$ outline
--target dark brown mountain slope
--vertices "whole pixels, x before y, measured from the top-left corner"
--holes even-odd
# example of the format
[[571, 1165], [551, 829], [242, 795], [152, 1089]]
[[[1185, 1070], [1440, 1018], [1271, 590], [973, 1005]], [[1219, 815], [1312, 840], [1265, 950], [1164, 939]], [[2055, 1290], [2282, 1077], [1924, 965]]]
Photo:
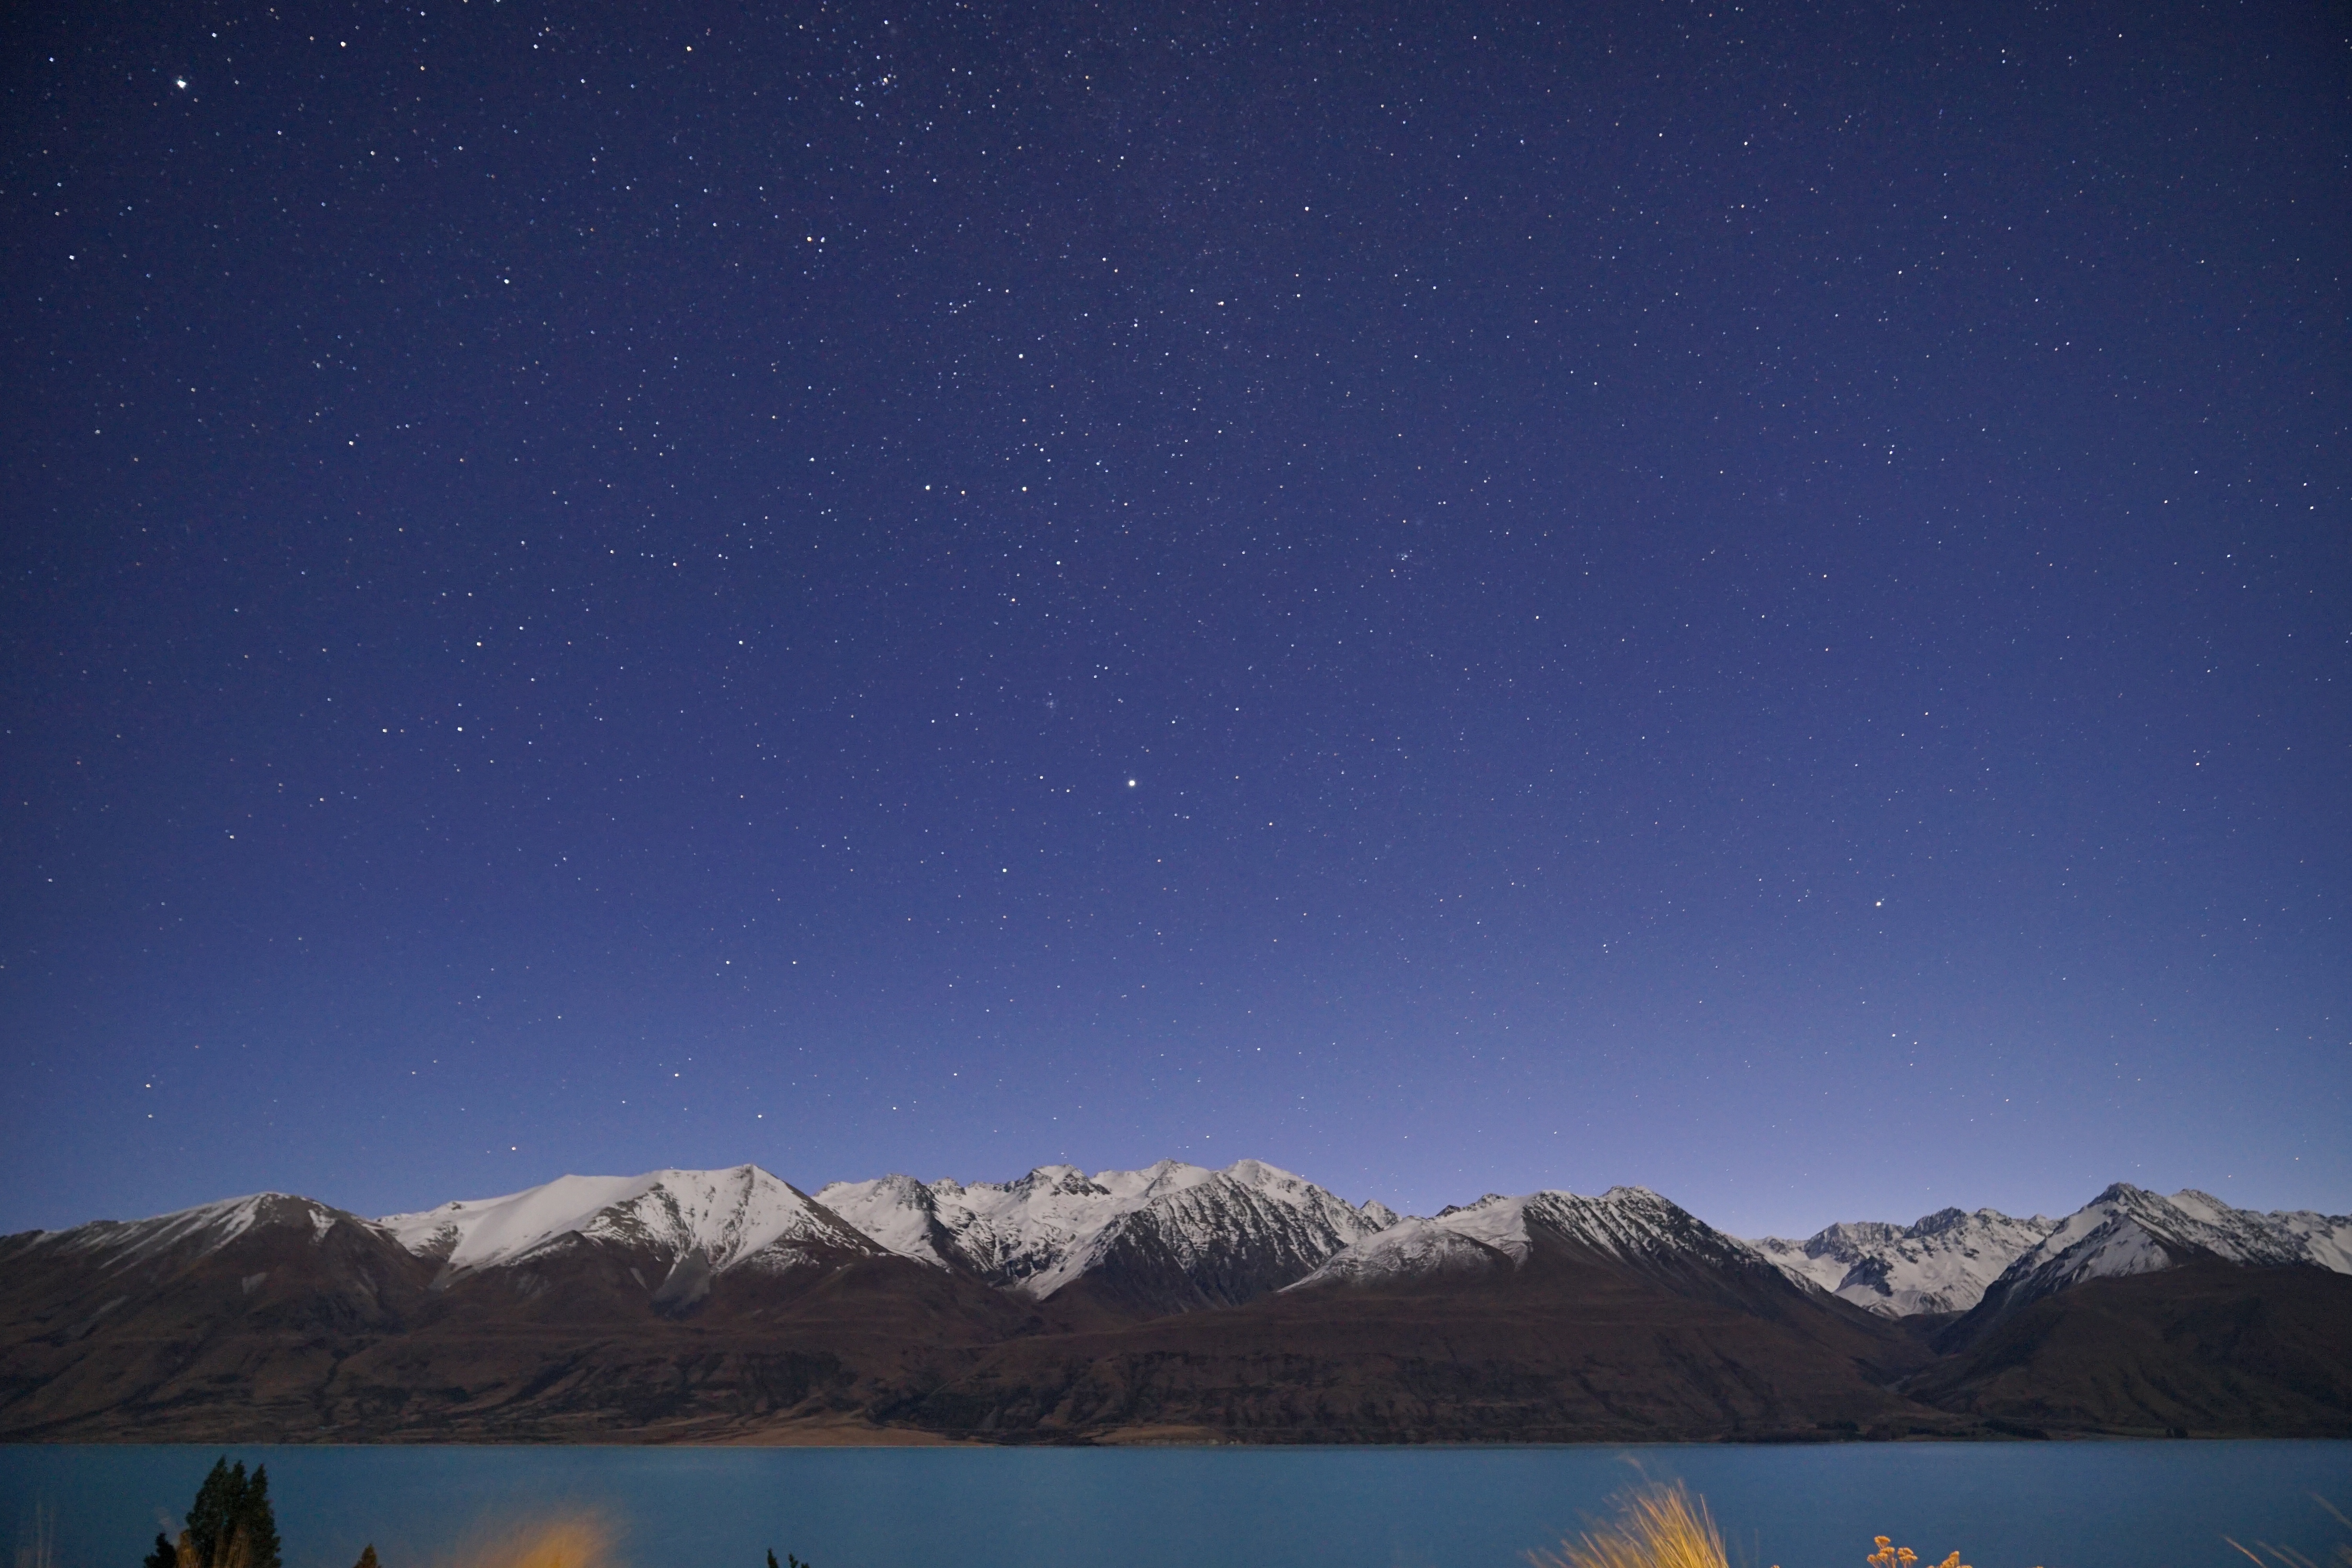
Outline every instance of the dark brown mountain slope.
[[579, 1238], [520, 1263], [432, 1283], [437, 1265], [410, 1255], [372, 1224], [304, 1200], [266, 1196], [177, 1236], [110, 1226], [0, 1240], [0, 1438], [18, 1440], [625, 1440], [733, 1436], [748, 1423], [835, 1417], [928, 1386], [942, 1350], [993, 1342], [1035, 1325], [1031, 1310], [978, 1281], [875, 1251], [835, 1255], [817, 1243], [799, 1247], [790, 1267], [742, 1267], [695, 1283], [683, 1307], [660, 1300], [679, 1273], [672, 1260], [621, 1244]]
[[2352, 1436], [2352, 1277], [2309, 1266], [2249, 1268], [2212, 1258], [2158, 1272], [2088, 1280], [2035, 1302], [2003, 1321], [1971, 1349], [1921, 1371], [1904, 1384], [1906, 1393], [1948, 1410], [2021, 1428], [2072, 1433], [2161, 1436], [2169, 1430], [2196, 1436]]
[[1927, 1359], [1916, 1339], [1791, 1284], [1767, 1266], [1678, 1279], [1600, 1252], [1541, 1238], [1523, 1267], [1441, 1273], [1402, 1283], [1308, 1288], [1222, 1311], [1196, 1312], [1123, 1329], [1027, 1339], [972, 1356], [969, 1372], [885, 1414], [940, 1432], [1006, 1440], [1110, 1439], [1154, 1435], [1251, 1441], [1560, 1441], [1808, 1437], [1959, 1431], [1972, 1427], [1892, 1394], [1884, 1386]]
[[79, 1436], [160, 1439], [182, 1413], [268, 1403], [327, 1377], [351, 1350], [408, 1328], [425, 1301], [432, 1269], [368, 1222], [304, 1199], [268, 1194], [155, 1220], [0, 1239], [0, 1432], [20, 1439]]
[[641, 1298], [634, 1312], [617, 1290], [586, 1312], [565, 1308], [559, 1288], [527, 1286], [495, 1269], [450, 1291], [444, 1309], [413, 1331], [355, 1353], [313, 1395], [318, 1417], [346, 1432], [433, 1441], [587, 1441], [730, 1440], [799, 1423], [862, 1419], [869, 1405], [897, 1404], [941, 1380], [951, 1352], [998, 1342], [1035, 1323], [1031, 1310], [981, 1282], [890, 1256], [764, 1277], [719, 1276], [707, 1297], [684, 1317], [662, 1315]]

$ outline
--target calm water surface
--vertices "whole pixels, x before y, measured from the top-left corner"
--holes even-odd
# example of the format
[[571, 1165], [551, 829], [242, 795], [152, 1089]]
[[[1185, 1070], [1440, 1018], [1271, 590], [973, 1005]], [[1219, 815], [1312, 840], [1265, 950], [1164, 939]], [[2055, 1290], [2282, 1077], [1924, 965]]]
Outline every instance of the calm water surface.
[[2317, 1500], [2352, 1513], [2352, 1443], [2164, 1443], [1466, 1449], [859, 1450], [665, 1448], [0, 1447], [0, 1542], [26, 1563], [37, 1507], [54, 1521], [57, 1568], [135, 1568], [158, 1528], [173, 1529], [216, 1454], [268, 1464], [289, 1568], [348, 1568], [371, 1541], [388, 1568], [459, 1568], [472, 1545], [519, 1522], [586, 1510], [607, 1521], [628, 1568], [761, 1568], [768, 1547], [824, 1568], [1330, 1568], [1521, 1566], [1526, 1549], [1554, 1543], [1642, 1477], [1684, 1479], [1706, 1498], [1744, 1568], [1860, 1568], [1873, 1534], [1887, 1533], [1933, 1563], [1956, 1547], [1973, 1568], [2247, 1568], [2223, 1538], [2289, 1547], [2325, 1565], [2352, 1536]]

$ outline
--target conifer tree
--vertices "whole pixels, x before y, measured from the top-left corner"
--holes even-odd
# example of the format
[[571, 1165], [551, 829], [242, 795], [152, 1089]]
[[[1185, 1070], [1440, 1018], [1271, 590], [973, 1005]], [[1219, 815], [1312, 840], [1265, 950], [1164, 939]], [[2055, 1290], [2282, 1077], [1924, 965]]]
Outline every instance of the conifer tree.
[[280, 1542], [268, 1493], [266, 1467], [257, 1467], [248, 1479], [241, 1461], [232, 1464], [223, 1457], [207, 1475], [187, 1515], [187, 1525], [175, 1547], [161, 1535], [143, 1568], [283, 1568]]
[[242, 1461], [232, 1466], [224, 1456], [217, 1460], [203, 1483], [187, 1515], [184, 1542], [194, 1556], [193, 1568], [219, 1568], [247, 1487]]
[[381, 1568], [376, 1551], [371, 1542], [365, 1546], [354, 1568]]
[[268, 1492], [267, 1467], [257, 1466], [239, 1502], [236, 1525], [240, 1568], [282, 1568], [281, 1545]]

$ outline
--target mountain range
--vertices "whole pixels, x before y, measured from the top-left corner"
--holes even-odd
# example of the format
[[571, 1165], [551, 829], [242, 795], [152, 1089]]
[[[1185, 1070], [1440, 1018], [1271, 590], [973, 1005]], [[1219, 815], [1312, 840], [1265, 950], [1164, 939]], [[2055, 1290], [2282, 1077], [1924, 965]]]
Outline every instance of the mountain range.
[[886, 1177], [802, 1192], [758, 1167], [560, 1179], [524, 1192], [369, 1220], [302, 1197], [261, 1194], [151, 1218], [0, 1237], [0, 1440], [1292, 1441], [1795, 1439], [2086, 1433], [2352, 1436], [2352, 1216], [2241, 1211], [2206, 1194], [2112, 1186], [2064, 1220], [1946, 1209], [1910, 1225], [1840, 1223], [1805, 1240], [1733, 1238], [1645, 1188], [1487, 1196], [1423, 1218], [1358, 1204], [1259, 1161], [1213, 1170], [1175, 1162], [1092, 1174], [1053, 1164], [1003, 1184]]

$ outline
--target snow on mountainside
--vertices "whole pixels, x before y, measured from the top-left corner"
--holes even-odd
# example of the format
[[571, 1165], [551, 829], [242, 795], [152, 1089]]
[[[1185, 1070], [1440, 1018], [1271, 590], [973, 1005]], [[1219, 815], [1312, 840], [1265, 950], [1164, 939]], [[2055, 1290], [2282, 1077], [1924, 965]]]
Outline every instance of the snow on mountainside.
[[1406, 1218], [1333, 1255], [1290, 1289], [1333, 1284], [1361, 1285], [1394, 1282], [1447, 1273], [1491, 1271], [1525, 1266], [1540, 1232], [1558, 1241], [1597, 1250], [1630, 1263], [1690, 1261], [1711, 1265], [1754, 1263], [1748, 1245], [1716, 1231], [1644, 1187], [1618, 1186], [1596, 1199], [1553, 1190], [1517, 1197], [1491, 1194], [1470, 1205], [1448, 1208], [1433, 1218]]
[[740, 1267], [782, 1269], [812, 1260], [809, 1246], [867, 1254], [877, 1250], [872, 1242], [797, 1190], [753, 1164], [718, 1171], [664, 1170], [629, 1177], [567, 1176], [503, 1197], [453, 1202], [419, 1213], [386, 1216], [378, 1222], [413, 1253], [439, 1260], [451, 1274], [519, 1262], [575, 1237], [646, 1247], [670, 1262], [697, 1255], [711, 1275]]
[[[1144, 1289], [1164, 1292], [1180, 1278], [1208, 1300], [1237, 1300], [1297, 1277], [1336, 1250], [1395, 1221], [1394, 1214], [1376, 1203], [1358, 1208], [1315, 1184], [1258, 1161], [1245, 1159], [1221, 1172], [1168, 1160], [1139, 1171], [1104, 1171], [1090, 1177], [1070, 1165], [1047, 1165], [1008, 1184], [920, 1183], [901, 1174], [823, 1187], [815, 1199], [890, 1250], [938, 1268], [960, 1262], [1004, 1289], [1032, 1300], [1044, 1300], [1091, 1271], [1119, 1266]], [[1247, 1265], [1234, 1278], [1221, 1278], [1237, 1258]]]
[[2337, 1273], [2352, 1274], [2352, 1215], [2329, 1216], [2312, 1211], [2273, 1211], [2262, 1216], [2282, 1234], [2299, 1240], [2307, 1251], [2308, 1260]]
[[2118, 1183], [2056, 1226], [2039, 1245], [2020, 1256], [1989, 1289], [1968, 1329], [1970, 1333], [1983, 1332], [1983, 1319], [2002, 1320], [2031, 1303], [2088, 1279], [2157, 1272], [2208, 1257], [2251, 1267], [2310, 1266], [2352, 1274], [2352, 1216], [2329, 1216], [2304, 1211], [2266, 1214], [2235, 1208], [2207, 1194], [2188, 1189], [2168, 1197]]
[[2016, 1258], [2043, 1240], [2059, 1224], [2046, 1217], [2016, 1218], [1988, 1208], [1969, 1213], [1948, 1207], [1905, 1227], [1880, 1222], [1848, 1222], [1832, 1225], [1802, 1242], [1768, 1237], [1748, 1245], [1789, 1276], [1888, 1318], [1963, 1311], [1974, 1307], [1988, 1288]]
[[127, 1268], [176, 1255], [183, 1262], [211, 1255], [254, 1230], [284, 1226], [305, 1233], [314, 1242], [324, 1237], [339, 1221], [366, 1226], [371, 1223], [307, 1198], [277, 1193], [263, 1193], [218, 1201], [141, 1220], [93, 1222], [62, 1231], [34, 1234], [28, 1238], [33, 1248], [81, 1258], [105, 1270]]
[[1201, 1181], [1159, 1195], [1111, 1223], [1094, 1242], [1063, 1265], [1064, 1280], [1040, 1279], [1040, 1288], [1057, 1291], [1083, 1278], [1097, 1300], [1127, 1309], [1189, 1310], [1241, 1304], [1296, 1281], [1342, 1246], [1393, 1222], [1395, 1216], [1381, 1205], [1355, 1208], [1322, 1188], [1258, 1162], [1245, 1161]]
[[438, 1264], [443, 1279], [553, 1257], [560, 1248], [606, 1245], [662, 1261], [667, 1276], [654, 1289], [657, 1305], [688, 1307], [730, 1269], [769, 1273], [894, 1254], [938, 1268], [965, 1268], [1014, 1296], [1041, 1302], [1084, 1281], [1083, 1310], [1158, 1313], [1238, 1304], [1280, 1289], [1521, 1268], [1540, 1238], [1664, 1266], [1728, 1267], [1734, 1254], [1885, 1316], [1966, 1311], [1954, 1341], [1974, 1338], [2030, 1303], [2086, 1279], [2154, 1272], [2207, 1258], [2252, 1267], [2308, 1266], [2352, 1275], [2352, 1216], [2242, 1211], [2198, 1191], [2163, 1196], [2119, 1184], [2063, 1221], [1946, 1209], [1908, 1226], [1867, 1223], [1833, 1225], [1806, 1241], [1735, 1242], [1644, 1188], [1616, 1187], [1598, 1199], [1557, 1192], [1486, 1198], [1429, 1218], [1402, 1219], [1376, 1203], [1358, 1207], [1294, 1174], [1246, 1159], [1220, 1172], [1177, 1162], [1093, 1174], [1054, 1164], [1006, 1184], [919, 1183], [903, 1175], [825, 1186], [814, 1199], [752, 1164], [712, 1172], [669, 1170], [626, 1177], [569, 1176], [516, 1194], [368, 1221], [301, 1197], [260, 1193], [150, 1218], [10, 1237], [12, 1259], [51, 1258], [99, 1272], [177, 1270], [231, 1247], [274, 1247], [385, 1248]]

